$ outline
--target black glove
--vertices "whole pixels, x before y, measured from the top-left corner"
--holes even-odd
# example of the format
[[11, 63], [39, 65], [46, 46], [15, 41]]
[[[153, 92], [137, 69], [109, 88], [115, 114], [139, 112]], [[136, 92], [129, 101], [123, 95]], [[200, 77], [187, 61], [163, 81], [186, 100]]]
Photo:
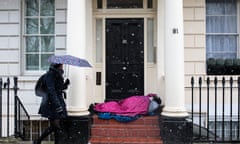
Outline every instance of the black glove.
[[70, 80], [68, 79], [66, 79], [63, 85], [63, 90], [67, 89], [69, 84], [70, 84]]
[[70, 84], [70, 80], [67, 78], [65, 81], [64, 85], [69, 85]]

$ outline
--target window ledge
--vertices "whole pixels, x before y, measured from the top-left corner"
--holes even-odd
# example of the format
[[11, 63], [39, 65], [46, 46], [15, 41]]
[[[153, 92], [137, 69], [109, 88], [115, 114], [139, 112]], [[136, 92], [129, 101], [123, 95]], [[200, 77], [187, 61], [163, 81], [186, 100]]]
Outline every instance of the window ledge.
[[18, 81], [21, 82], [28, 82], [37, 81], [40, 76], [41, 75], [36, 75], [32, 76], [18, 76]]

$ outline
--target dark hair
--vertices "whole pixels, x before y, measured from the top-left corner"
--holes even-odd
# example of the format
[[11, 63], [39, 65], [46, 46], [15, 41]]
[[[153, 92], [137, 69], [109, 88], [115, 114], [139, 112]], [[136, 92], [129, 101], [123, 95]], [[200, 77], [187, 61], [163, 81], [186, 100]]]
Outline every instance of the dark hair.
[[62, 65], [64, 64], [53, 63], [52, 62], [51, 67], [56, 68], [58, 68]]
[[153, 100], [156, 101], [160, 106], [161, 102], [161, 98], [157, 96], [153, 96]]

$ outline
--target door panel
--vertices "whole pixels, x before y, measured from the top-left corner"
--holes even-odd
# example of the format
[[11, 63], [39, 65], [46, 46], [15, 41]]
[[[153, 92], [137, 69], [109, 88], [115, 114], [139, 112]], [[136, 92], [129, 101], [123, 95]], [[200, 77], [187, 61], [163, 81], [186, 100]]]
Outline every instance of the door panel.
[[106, 100], [118, 100], [134, 95], [144, 95], [144, 20], [141, 18], [138, 19], [106, 19]]

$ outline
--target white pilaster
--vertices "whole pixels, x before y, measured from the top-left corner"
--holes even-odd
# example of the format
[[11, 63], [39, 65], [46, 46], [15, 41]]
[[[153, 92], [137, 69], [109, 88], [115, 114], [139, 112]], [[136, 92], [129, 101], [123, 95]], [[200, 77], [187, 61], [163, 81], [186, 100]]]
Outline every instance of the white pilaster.
[[187, 114], [184, 104], [185, 102], [184, 83], [184, 42], [183, 19], [183, 1], [181, 0], [165, 0], [165, 56], [165, 106], [163, 110], [162, 115], [170, 117], [184, 117], [188, 116], [188, 112]]
[[157, 64], [157, 77], [158, 93], [160, 94], [162, 101], [165, 101], [165, 92], [164, 75], [164, 42], [165, 42], [164, 39], [164, 1], [166, 0], [157, 0], [158, 4], [157, 8], [157, 58], [156, 56]]
[[[67, 15], [67, 54], [82, 58], [86, 58], [86, 0], [69, 0], [67, 6], [68, 4]], [[86, 68], [82, 68], [74, 66], [69, 66], [68, 73], [70, 80], [71, 83], [69, 87], [67, 99], [68, 114], [74, 116], [78, 116], [85, 115], [89, 114], [87, 106], [86, 81]]]

